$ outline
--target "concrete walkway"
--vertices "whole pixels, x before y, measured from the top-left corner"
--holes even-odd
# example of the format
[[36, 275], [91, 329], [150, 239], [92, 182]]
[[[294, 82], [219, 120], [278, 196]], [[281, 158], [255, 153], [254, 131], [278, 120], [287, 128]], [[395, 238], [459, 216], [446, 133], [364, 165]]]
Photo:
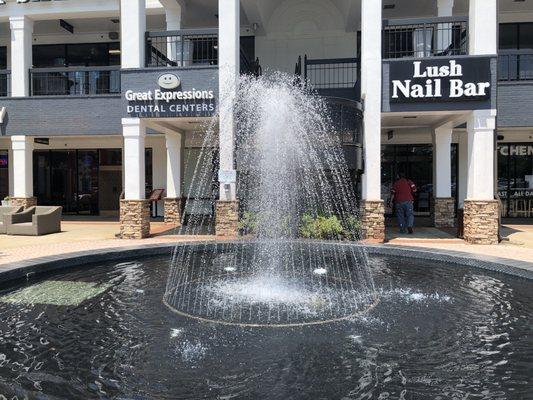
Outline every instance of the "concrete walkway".
[[213, 236], [193, 236], [177, 235], [174, 228], [161, 222], [151, 223], [151, 237], [143, 240], [129, 240], [117, 239], [116, 235], [119, 231], [119, 223], [111, 221], [62, 221], [62, 233], [53, 234], [37, 237], [0, 235], [0, 270], [15, 262], [61, 254], [73, 253], [95, 249], [131, 247], [147, 244], [215, 240]]
[[[94, 249], [119, 248], [135, 247], [141, 245], [164, 243], [195, 241], [215, 240], [215, 236], [189, 236], [177, 235], [174, 229], [161, 222], [153, 222], [151, 231], [152, 237], [144, 240], [122, 240], [115, 237], [119, 230], [119, 222], [107, 221], [75, 221], [69, 220], [62, 222], [62, 233], [36, 237], [14, 236], [0, 235], [0, 270], [13, 263], [31, 259], [78, 252]], [[461, 240], [454, 237], [453, 230], [443, 230], [432, 228], [417, 228], [414, 235], [400, 234], [393, 228], [388, 228], [386, 246], [403, 246], [458, 251], [468, 253], [498, 257], [527, 262], [533, 262], [533, 225], [508, 225], [503, 226], [502, 231], [505, 239], [501, 244], [492, 246], [480, 246], [470, 245]]]

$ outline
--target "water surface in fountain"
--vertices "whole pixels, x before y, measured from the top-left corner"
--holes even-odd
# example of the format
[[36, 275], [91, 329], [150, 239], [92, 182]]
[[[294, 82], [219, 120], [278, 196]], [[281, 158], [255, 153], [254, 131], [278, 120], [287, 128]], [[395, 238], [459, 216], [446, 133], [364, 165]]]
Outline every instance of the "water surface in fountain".
[[[242, 246], [242, 252], [227, 254], [222, 243], [214, 249], [207, 246], [203, 256], [192, 258], [190, 248], [178, 247], [173, 257], [164, 302], [177, 312], [214, 321], [249, 325], [268, 324], [285, 325], [335, 320], [363, 312], [378, 301], [364, 250], [351, 246], [345, 251], [332, 250], [321, 243], [303, 242], [295, 245], [294, 239], [304, 235], [302, 224], [319, 216], [329, 218], [329, 240], [360, 239], [357, 204], [354, 192], [355, 185], [350, 177], [342, 149], [341, 134], [329, 122], [326, 102], [321, 98], [310, 94], [300, 86], [295, 86], [292, 77], [277, 73], [266, 77], [257, 78], [243, 77], [239, 82], [235, 113], [237, 117], [236, 158], [241, 219], [248, 222], [247, 230], [252, 232], [257, 240]], [[199, 160], [187, 199], [192, 214], [201, 214], [193, 204], [208, 184], [210, 166], [202, 166]], [[186, 234], [197, 234], [205, 221], [201, 218], [190, 222], [181, 230]], [[203, 151], [210, 152], [216, 131], [211, 127], [205, 137]]]
[[[369, 263], [381, 301], [369, 312], [336, 323], [308, 326], [247, 328], [238, 326], [205, 323], [176, 315], [161, 303], [169, 268], [167, 254], [157, 258], [128, 262], [86, 266], [0, 289], [0, 398], [17, 399], [282, 399], [530, 399], [533, 376], [533, 286], [532, 281], [478, 269], [426, 260], [369, 255]], [[285, 290], [273, 299], [299, 303], [300, 297]], [[269, 290], [251, 296], [267, 303], [272, 298]], [[203, 250], [191, 248], [191, 257], [203, 257]], [[247, 297], [255, 285], [234, 295]], [[223, 297], [232, 296], [222, 286]], [[225, 256], [232, 252], [228, 244]], [[243, 251], [237, 245], [233, 252]], [[56, 290], [60, 287], [74, 290]]]

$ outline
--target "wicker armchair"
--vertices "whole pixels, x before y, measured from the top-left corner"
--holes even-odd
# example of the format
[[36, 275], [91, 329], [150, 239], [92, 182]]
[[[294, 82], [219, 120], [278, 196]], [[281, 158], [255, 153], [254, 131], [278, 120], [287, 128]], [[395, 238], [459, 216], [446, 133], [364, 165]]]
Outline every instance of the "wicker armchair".
[[6, 231], [8, 235], [15, 235], [38, 236], [53, 233], [61, 232], [61, 221], [62, 207], [55, 207], [35, 206], [29, 208], [25, 211], [14, 214], [9, 214], [5, 216]]
[[19, 212], [23, 210], [23, 207], [11, 206], [1, 206], [0, 209], [0, 234], [5, 234], [6, 232], [6, 228], [7, 224], [4, 221], [4, 217], [5, 215]]

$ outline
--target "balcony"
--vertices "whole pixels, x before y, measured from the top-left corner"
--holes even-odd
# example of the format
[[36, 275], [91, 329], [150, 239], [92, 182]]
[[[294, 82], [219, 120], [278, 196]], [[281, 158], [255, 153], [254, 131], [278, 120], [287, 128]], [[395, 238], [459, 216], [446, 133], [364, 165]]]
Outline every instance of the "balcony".
[[304, 56], [302, 65], [302, 59], [300, 56], [296, 65], [295, 72], [297, 79], [303, 79], [304, 84], [314, 91], [319, 95], [349, 99], [358, 101], [360, 98], [360, 76], [359, 59], [355, 58], [310, 59]]
[[422, 58], [445, 56], [456, 56], [468, 54], [468, 17], [439, 17], [438, 18], [385, 20], [383, 23], [383, 59]]
[[503, 82], [533, 81], [533, 50], [500, 50], [498, 60], [498, 81]]
[[149, 32], [146, 33], [146, 66], [155, 68], [162, 67], [208, 67], [218, 64], [218, 29], [194, 29], [192, 30]]
[[105, 67], [82, 67], [60, 68], [39, 68], [30, 70], [31, 90], [31, 96], [86, 96], [121, 94], [121, 75], [119, 66]]
[[11, 94], [10, 85], [11, 87], [11, 77], [10, 70], [0, 70], [0, 97], [9, 97]]
[[[214, 28], [212, 29], [197, 29], [174, 31], [146, 32], [146, 67], [153, 68], [200, 68], [204, 67], [206, 68], [218, 66], [218, 29]], [[258, 76], [262, 74], [262, 70], [258, 58], [255, 57], [241, 45], [240, 52], [240, 70], [241, 74], [248, 74]]]

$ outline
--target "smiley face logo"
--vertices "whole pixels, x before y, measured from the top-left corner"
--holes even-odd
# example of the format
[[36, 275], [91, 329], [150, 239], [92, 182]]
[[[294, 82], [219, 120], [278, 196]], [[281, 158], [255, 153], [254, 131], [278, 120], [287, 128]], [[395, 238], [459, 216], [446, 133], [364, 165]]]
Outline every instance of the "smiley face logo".
[[158, 79], [158, 83], [161, 88], [166, 89], [173, 89], [177, 88], [180, 84], [180, 80], [178, 76], [174, 74], [170, 73], [169, 73], [161, 75]]

